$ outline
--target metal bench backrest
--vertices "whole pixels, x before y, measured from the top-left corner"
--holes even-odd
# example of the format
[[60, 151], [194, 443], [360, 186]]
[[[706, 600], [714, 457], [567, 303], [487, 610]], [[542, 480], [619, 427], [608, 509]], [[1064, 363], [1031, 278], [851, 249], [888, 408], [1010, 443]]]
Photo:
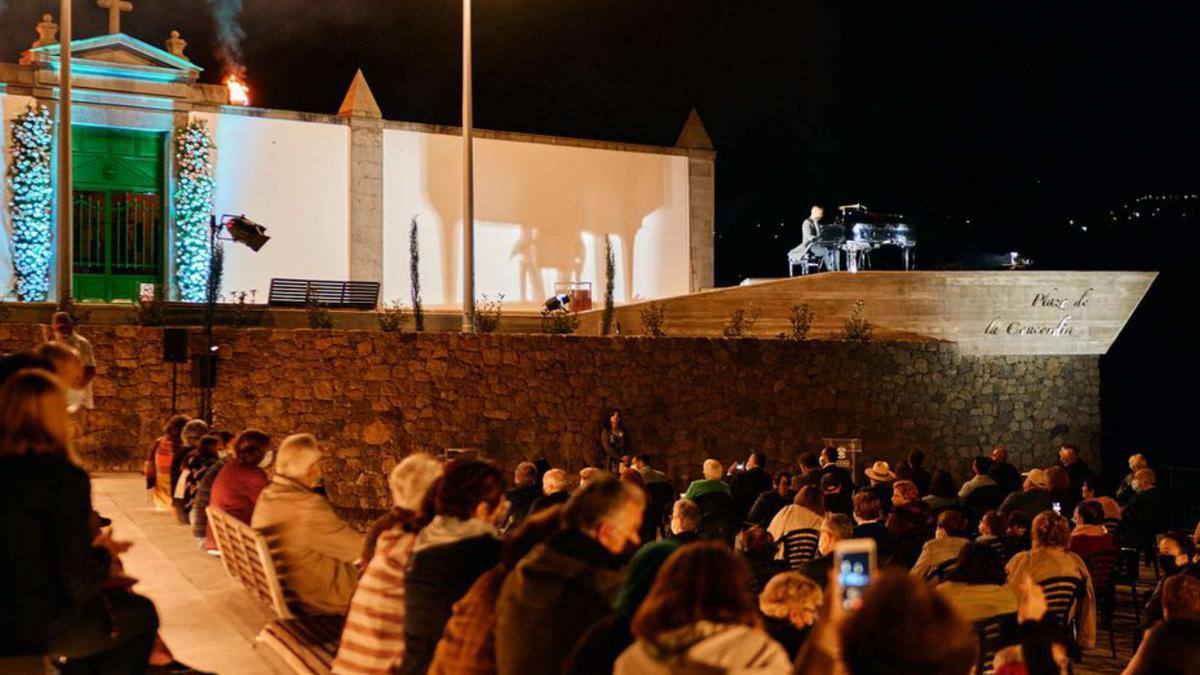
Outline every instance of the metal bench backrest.
[[790, 569], [796, 570], [805, 562], [811, 561], [817, 557], [820, 533], [817, 529], [806, 528], [793, 530], [784, 534], [780, 539], [780, 544], [783, 548], [785, 561]]
[[280, 619], [289, 619], [295, 617], [288, 604], [265, 539], [261, 533], [220, 509], [211, 506], [206, 509], [208, 521], [221, 554], [222, 563], [229, 574], [240, 581], [244, 587], [263, 603], [273, 608]]
[[329, 308], [342, 309], [376, 309], [378, 302], [380, 283], [372, 281], [346, 281], [273, 278], [271, 282], [268, 305], [279, 307], [305, 307], [311, 300]]

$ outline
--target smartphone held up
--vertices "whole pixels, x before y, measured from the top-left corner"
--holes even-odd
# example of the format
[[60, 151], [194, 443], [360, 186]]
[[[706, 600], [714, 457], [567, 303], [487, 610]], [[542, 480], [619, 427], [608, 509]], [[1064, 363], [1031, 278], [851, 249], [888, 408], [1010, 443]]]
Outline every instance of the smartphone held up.
[[841, 600], [843, 608], [847, 610], [854, 610], [861, 606], [862, 600], [876, 567], [877, 556], [876, 543], [872, 538], [843, 540], [837, 543], [834, 552], [834, 567], [837, 571], [838, 579], [841, 591]]

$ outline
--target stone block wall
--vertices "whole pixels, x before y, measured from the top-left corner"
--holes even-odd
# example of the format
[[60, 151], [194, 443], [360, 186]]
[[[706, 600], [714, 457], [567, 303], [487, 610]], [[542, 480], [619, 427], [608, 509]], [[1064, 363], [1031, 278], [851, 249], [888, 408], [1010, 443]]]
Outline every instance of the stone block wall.
[[[916, 446], [929, 454], [928, 466], [946, 466], [963, 478], [971, 457], [1003, 442], [1019, 467], [1046, 466], [1055, 460], [1055, 444], [1068, 439], [1080, 445], [1088, 463], [1098, 468], [1101, 431], [1097, 356], [968, 356], [946, 343], [866, 343], [694, 338], [594, 338], [532, 335], [386, 334], [378, 331], [228, 329], [217, 332], [222, 362], [214, 400], [216, 425], [233, 430], [259, 426], [277, 440], [298, 430], [316, 433], [332, 452], [326, 475], [331, 498], [340, 506], [375, 508], [386, 502], [386, 472], [408, 451], [476, 447], [506, 467], [539, 455], [574, 470], [594, 461], [599, 425], [607, 407], [622, 407], [636, 451], [652, 453], [655, 464], [679, 480], [698, 477], [701, 460], [710, 456], [729, 462], [756, 448], [789, 462], [827, 437], [862, 437], [865, 461], [897, 459]], [[170, 411], [171, 366], [161, 362], [161, 328], [84, 326], [80, 332], [93, 341], [99, 363], [94, 412], [81, 453], [94, 468], [137, 468]], [[0, 350], [23, 349], [43, 338], [40, 326], [0, 324]], [[180, 367], [180, 404], [184, 413], [196, 410], [187, 368]]]

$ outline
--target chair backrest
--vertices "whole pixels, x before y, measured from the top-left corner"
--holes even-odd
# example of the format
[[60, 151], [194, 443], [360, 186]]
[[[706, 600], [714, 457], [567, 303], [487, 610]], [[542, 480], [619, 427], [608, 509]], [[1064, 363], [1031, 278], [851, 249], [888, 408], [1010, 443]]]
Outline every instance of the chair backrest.
[[993, 671], [994, 660], [997, 652], [1006, 647], [1019, 643], [1017, 615], [1013, 612], [994, 616], [975, 622], [974, 627], [979, 644], [977, 668], [976, 673], [980, 675], [990, 675]]
[[1117, 566], [1118, 554], [1116, 548], [1091, 554], [1084, 561], [1091, 577], [1094, 591], [1098, 598], [1107, 593], [1113, 585], [1114, 579], [1114, 572]]
[[944, 580], [945, 576], [957, 563], [957, 558], [951, 558], [940, 563], [925, 574], [925, 580], [935, 584], [939, 584]]
[[789, 568], [794, 570], [800, 568], [802, 564], [816, 558], [818, 553], [818, 545], [820, 534], [818, 530], [810, 528], [792, 530], [784, 534], [780, 539], [780, 544], [783, 548], [784, 558]]
[[1102, 523], [1102, 525], [1107, 533], [1111, 535], [1115, 538], [1118, 536], [1120, 528], [1121, 520], [1120, 518], [1105, 518]]
[[1066, 629], [1069, 636], [1075, 636], [1072, 628], [1076, 605], [1086, 592], [1084, 580], [1078, 577], [1070, 576], [1044, 578], [1036, 582], [1043, 588], [1046, 598], [1047, 612], [1061, 626]]
[[1004, 539], [1001, 537], [995, 537], [983, 541], [983, 543], [991, 548], [1000, 556], [1001, 560], [1006, 561], [1010, 559], [1009, 551]]
[[1115, 553], [1114, 567], [1111, 574], [1111, 579], [1113, 584], [1135, 585], [1138, 581], [1140, 576], [1139, 561], [1139, 550], [1129, 547], [1121, 547]]
[[228, 573], [235, 578], [260, 601], [274, 609], [279, 618], [286, 619], [295, 617], [289, 606], [266, 541], [261, 533], [220, 509], [211, 506], [205, 509], [221, 556], [222, 563]]

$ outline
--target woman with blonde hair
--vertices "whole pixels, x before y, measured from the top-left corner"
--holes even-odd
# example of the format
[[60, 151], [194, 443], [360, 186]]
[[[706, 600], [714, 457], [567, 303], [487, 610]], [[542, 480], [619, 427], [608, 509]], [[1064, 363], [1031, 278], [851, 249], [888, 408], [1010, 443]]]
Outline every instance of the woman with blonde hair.
[[783, 647], [791, 659], [795, 658], [820, 613], [823, 600], [823, 592], [817, 583], [797, 571], [784, 571], [771, 578], [759, 596], [759, 609], [766, 618], [765, 625], [766, 632]]
[[697, 542], [683, 547], [671, 555], [661, 569], [649, 593], [632, 619], [631, 631], [637, 640], [616, 661], [613, 675], [666, 675], [677, 672], [728, 672], [791, 675], [792, 663], [784, 649], [762, 629], [753, 598], [749, 593], [750, 573], [748, 565], [719, 542]]
[[87, 658], [95, 672], [143, 672], [155, 640], [157, 617], [152, 602], [121, 588], [105, 587], [122, 546], [105, 533], [95, 537], [91, 527], [90, 480], [71, 455], [66, 391], [55, 376], [41, 369], [24, 369], [10, 376], [0, 388], [0, 474], [6, 485], [0, 492], [0, 536], [6, 544], [0, 552], [0, 568], [11, 572], [0, 577], [0, 654], [49, 654], [55, 661]]

